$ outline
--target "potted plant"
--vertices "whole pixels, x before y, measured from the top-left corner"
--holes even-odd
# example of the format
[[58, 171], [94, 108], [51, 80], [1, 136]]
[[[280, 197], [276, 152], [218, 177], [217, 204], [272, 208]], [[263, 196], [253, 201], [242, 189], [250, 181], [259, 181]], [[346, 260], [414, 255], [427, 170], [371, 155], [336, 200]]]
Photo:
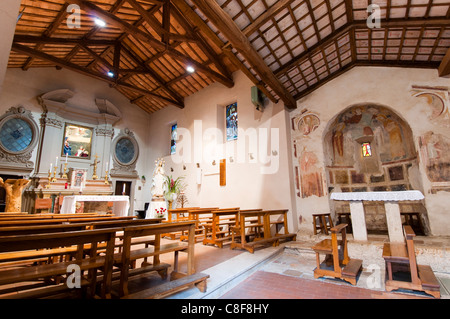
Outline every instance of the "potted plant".
[[166, 190], [164, 195], [169, 204], [168, 206], [170, 210], [172, 207], [172, 203], [177, 200], [176, 199], [178, 194], [185, 188], [185, 184], [183, 184], [184, 177], [182, 176], [179, 177], [174, 180], [171, 176], [166, 176], [165, 184]]

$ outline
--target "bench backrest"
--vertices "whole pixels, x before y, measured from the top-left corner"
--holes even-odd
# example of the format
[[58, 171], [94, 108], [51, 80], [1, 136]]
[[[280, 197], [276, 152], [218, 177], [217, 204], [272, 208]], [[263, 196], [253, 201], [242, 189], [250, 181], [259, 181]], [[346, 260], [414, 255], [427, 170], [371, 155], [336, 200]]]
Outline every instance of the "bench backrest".
[[0, 227], [0, 236], [24, 235], [31, 234], [53, 233], [58, 232], [73, 231], [82, 230], [86, 230], [86, 224], [51, 224], [50, 225], [24, 226]]
[[64, 232], [24, 235], [4, 236], [0, 236], [0, 252], [13, 252], [25, 250], [65, 247], [76, 245], [83, 245], [87, 243], [106, 242], [114, 244], [115, 234], [118, 229], [114, 228], [107, 228], [109, 229], [93, 230], [88, 230]]
[[94, 222], [87, 224], [90, 226], [94, 229], [108, 228], [115, 227], [119, 227], [123, 228], [131, 226], [147, 225], [152, 224], [156, 224], [161, 223], [163, 219], [161, 218], [155, 218], [151, 219], [146, 219], [124, 220], [120, 220], [106, 221]]

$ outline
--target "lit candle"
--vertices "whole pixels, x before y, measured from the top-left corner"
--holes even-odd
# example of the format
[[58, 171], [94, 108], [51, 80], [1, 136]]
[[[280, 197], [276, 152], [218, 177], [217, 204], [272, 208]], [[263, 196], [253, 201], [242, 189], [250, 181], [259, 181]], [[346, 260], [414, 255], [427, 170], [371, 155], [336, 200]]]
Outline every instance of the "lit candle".
[[124, 182], [123, 186], [123, 190], [122, 192], [124, 195], [125, 191], [126, 185]]

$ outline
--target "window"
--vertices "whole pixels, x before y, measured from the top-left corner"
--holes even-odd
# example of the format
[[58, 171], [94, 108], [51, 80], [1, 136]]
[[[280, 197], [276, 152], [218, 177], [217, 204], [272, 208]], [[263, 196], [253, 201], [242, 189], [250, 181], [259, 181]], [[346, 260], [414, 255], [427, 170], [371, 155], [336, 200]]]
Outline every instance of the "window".
[[363, 157], [370, 157], [372, 155], [371, 152], [371, 147], [370, 143], [366, 142], [367, 143], [362, 143], [362, 151]]
[[171, 141], [170, 154], [172, 155], [176, 153], [176, 149], [177, 131], [177, 123], [176, 123], [171, 126]]
[[227, 141], [236, 140], [238, 136], [238, 121], [237, 106], [237, 102], [226, 106], [226, 131]]

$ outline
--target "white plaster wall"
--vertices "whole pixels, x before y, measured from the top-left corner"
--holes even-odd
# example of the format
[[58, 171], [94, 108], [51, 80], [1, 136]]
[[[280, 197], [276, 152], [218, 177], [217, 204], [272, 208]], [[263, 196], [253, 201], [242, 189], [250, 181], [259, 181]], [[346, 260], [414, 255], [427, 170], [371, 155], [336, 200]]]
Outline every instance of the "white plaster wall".
[[[120, 109], [123, 116], [114, 126], [116, 137], [122, 128], [128, 128], [133, 132], [140, 146], [140, 154], [136, 166], [139, 176], [150, 174], [146, 171], [153, 169], [146, 164], [148, 145], [148, 126], [150, 115], [131, 103], [119, 92], [105, 83], [65, 69], [59, 70], [52, 68], [32, 68], [27, 71], [19, 69], [7, 69], [2, 92], [0, 96], [0, 115], [11, 107], [20, 105], [32, 112], [35, 121], [39, 124], [39, 120], [43, 111], [37, 100], [37, 96], [58, 89], [69, 89], [75, 93], [74, 97], [67, 101], [67, 105], [93, 112], [99, 112], [95, 102], [95, 98], [106, 99]], [[138, 191], [138, 187], [142, 185], [141, 181], [137, 181], [135, 191], [136, 197], [133, 209], [142, 209], [146, 199], [144, 189]], [[40, 172], [48, 170], [49, 164], [42, 162]], [[36, 164], [37, 146], [30, 160]], [[55, 158], [59, 154], [55, 154], [50, 158]], [[98, 170], [99, 176], [105, 176], [103, 171], [100, 175]], [[35, 174], [34, 170], [31, 175]]]
[[[431, 184], [426, 175], [423, 161], [420, 157], [418, 138], [429, 130], [446, 136], [450, 135], [450, 119], [439, 119], [439, 121], [430, 121], [431, 109], [425, 98], [414, 97], [412, 91], [412, 85], [427, 87], [440, 87], [450, 90], [450, 79], [439, 78], [436, 70], [404, 68], [378, 67], [355, 67], [319, 88], [307, 96], [297, 101], [297, 109], [290, 114], [291, 118], [299, 114], [305, 108], [317, 114], [321, 121], [319, 127], [300, 142], [301, 146], [299, 152], [305, 147], [316, 154], [323, 168], [323, 178], [326, 178], [324, 164], [324, 154], [322, 141], [328, 124], [336, 115], [349, 106], [362, 103], [371, 103], [383, 105], [391, 108], [409, 124], [412, 130], [416, 150], [419, 156], [421, 181], [425, 194], [425, 202], [428, 212], [431, 231], [433, 235], [450, 235], [450, 223], [448, 219], [448, 210], [444, 209], [450, 205], [450, 193], [446, 192], [430, 193]], [[330, 204], [328, 191], [323, 197], [312, 196], [304, 199], [296, 197], [296, 204], [303, 220], [299, 228], [312, 233], [312, 213], [329, 211]], [[299, 166], [298, 162], [293, 164]]]
[[[186, 98], [184, 110], [172, 106], [152, 114], [148, 130], [149, 142], [149, 165], [154, 165], [154, 161], [159, 157], [164, 157], [166, 173], [174, 177], [185, 176], [185, 181], [188, 185], [186, 193], [190, 206], [226, 208], [230, 207], [274, 209], [284, 208], [289, 209], [289, 229], [294, 230], [297, 224], [295, 210], [291, 204], [291, 178], [288, 142], [289, 132], [288, 115], [282, 103], [276, 104], [269, 102], [262, 113], [256, 110], [251, 101], [251, 88], [253, 84], [240, 72], [233, 73], [235, 85], [230, 89], [218, 84], [214, 84]], [[238, 141], [225, 142], [225, 105], [238, 101], [238, 127], [247, 132], [255, 128], [259, 144], [263, 137], [262, 132], [267, 132], [269, 139], [276, 138], [276, 130], [280, 137], [273, 142], [265, 143], [261, 146], [248, 142], [244, 152], [235, 152], [233, 158], [234, 162], [230, 162], [229, 155], [209, 156], [217, 146], [236, 147]], [[177, 121], [179, 134], [185, 133], [177, 145], [177, 157], [170, 156], [170, 126]], [[226, 157], [226, 186], [219, 186], [219, 160]], [[196, 184], [197, 161], [203, 173], [201, 186]], [[209, 139], [201, 134], [216, 130], [221, 129], [216, 139]], [[265, 164], [260, 151], [270, 156]], [[253, 153], [254, 161], [249, 158], [249, 152]], [[237, 141], [245, 140], [240, 134]], [[150, 185], [151, 175], [146, 177]], [[185, 142], [191, 141], [190, 148]], [[211, 164], [215, 158], [216, 166]], [[271, 153], [276, 148], [276, 155]]]

